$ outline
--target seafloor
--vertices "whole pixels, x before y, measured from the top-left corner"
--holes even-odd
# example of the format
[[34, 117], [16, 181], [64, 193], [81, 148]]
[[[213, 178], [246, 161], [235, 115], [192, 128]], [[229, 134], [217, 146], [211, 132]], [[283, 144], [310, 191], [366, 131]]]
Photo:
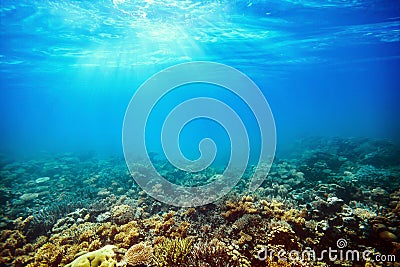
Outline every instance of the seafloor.
[[[249, 194], [242, 191], [248, 181], [244, 178], [229, 195], [215, 203], [195, 208], [175, 208], [161, 203], [146, 195], [134, 182], [122, 157], [101, 158], [93, 154], [43, 154], [34, 159], [11, 160], [3, 154], [0, 159], [1, 242], [0, 266], [191, 266], [195, 267], [220, 266], [400, 266], [400, 150], [388, 140], [328, 138], [307, 138], [296, 142], [287, 156], [277, 157], [266, 180], [256, 192]], [[158, 162], [168, 178], [177, 182], [212, 179], [214, 174], [212, 170], [190, 178]], [[147, 166], [138, 165], [136, 175], [142, 175]], [[163, 192], [156, 185], [153, 190]]]

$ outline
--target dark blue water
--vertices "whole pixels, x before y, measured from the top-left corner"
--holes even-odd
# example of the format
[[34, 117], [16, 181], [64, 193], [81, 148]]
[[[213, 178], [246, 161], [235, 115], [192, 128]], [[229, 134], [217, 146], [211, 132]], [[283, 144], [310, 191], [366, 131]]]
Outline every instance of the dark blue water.
[[[58, 152], [93, 151], [101, 153], [121, 153], [121, 133], [125, 110], [132, 96], [142, 82], [166, 67], [185, 62], [203, 60], [227, 64], [243, 72], [255, 81], [263, 92], [272, 110], [277, 128], [278, 152], [298, 137], [311, 136], [357, 136], [387, 138], [400, 142], [400, 85], [400, 1], [355, 0], [309, 1], [138, 1], [3, 1], [0, 8], [0, 147], [2, 152], [11, 155], [35, 154], [43, 151]], [[212, 134], [217, 139], [225, 134], [217, 126]], [[204, 136], [193, 136], [194, 142]]]

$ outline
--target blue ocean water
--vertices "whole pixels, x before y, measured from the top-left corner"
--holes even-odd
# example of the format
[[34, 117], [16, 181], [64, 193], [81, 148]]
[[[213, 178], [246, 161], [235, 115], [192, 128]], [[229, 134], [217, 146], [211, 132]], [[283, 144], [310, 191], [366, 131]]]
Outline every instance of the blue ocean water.
[[[0, 151], [9, 155], [29, 155], [44, 151], [57, 152], [95, 151], [101, 153], [121, 153], [121, 132], [125, 111], [133, 94], [144, 81], [162, 69], [180, 63], [195, 61], [213, 61], [226, 64], [240, 70], [256, 82], [268, 101], [275, 119], [279, 153], [296, 138], [307, 136], [354, 136], [387, 138], [400, 142], [399, 72], [400, 66], [400, 2], [391, 0], [305, 0], [265, 1], [261, 0], [215, 1], [176, 0], [156, 1], [103, 0], [99, 1], [2, 1], [0, 8]], [[217, 139], [226, 135], [217, 125], [211, 134]], [[201, 131], [187, 133], [190, 142], [204, 136], [192, 136]]]
[[[122, 266], [280, 266], [284, 260], [287, 266], [350, 266], [373, 265], [392, 266], [400, 254], [400, 0], [27, 0], [0, 0], [0, 266], [69, 266], [82, 261]], [[149, 109], [148, 100], [158, 97], [159, 88], [190, 77], [205, 77], [232, 85], [228, 89], [217, 82], [181, 84], [167, 93]], [[254, 81], [261, 93], [229, 71], [220, 66], [229, 66], [238, 70]], [[310, 250], [322, 253], [320, 258], [298, 259]], [[92, 260], [92, 251], [107, 248], [105, 257]], [[191, 67], [177, 75], [171, 70], [180, 63]], [[187, 116], [194, 118], [184, 125], [180, 124]], [[253, 96], [246, 102], [238, 96]], [[210, 70], [200, 66], [219, 66]], [[114, 256], [110, 244], [118, 249]], [[152, 87], [141, 87], [151, 81]], [[138, 158], [144, 151], [148, 157]]]

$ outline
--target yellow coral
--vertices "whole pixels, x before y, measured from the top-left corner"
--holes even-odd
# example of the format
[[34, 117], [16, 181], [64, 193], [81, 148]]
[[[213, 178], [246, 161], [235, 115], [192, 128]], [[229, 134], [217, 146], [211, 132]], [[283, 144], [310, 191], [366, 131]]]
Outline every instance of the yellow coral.
[[232, 246], [230, 244], [227, 248], [226, 252], [228, 256], [230, 256], [233, 262], [233, 263], [238, 264], [234, 266], [245, 267], [251, 267], [251, 263], [248, 260], [248, 259]]
[[165, 238], [163, 241], [155, 246], [154, 255], [155, 262], [157, 266], [162, 267], [180, 266], [186, 264], [188, 254], [192, 251], [192, 244], [193, 240], [189, 238], [181, 239], [180, 238], [174, 239]]
[[244, 245], [246, 243], [251, 241], [252, 240], [252, 236], [247, 234], [242, 231], [239, 233], [240, 237], [238, 241], [239, 246], [240, 245]]
[[93, 240], [89, 245], [89, 251], [92, 251], [100, 248], [102, 244], [102, 242], [97, 238]]
[[38, 250], [35, 255], [35, 263], [40, 266], [40, 265], [45, 266], [58, 266], [61, 261], [62, 257], [63, 251], [58, 248], [59, 247], [51, 243], [47, 243], [38, 249]]
[[239, 201], [233, 202], [228, 200], [226, 203], [226, 207], [229, 209], [227, 211], [222, 213], [221, 215], [227, 219], [231, 221], [233, 221], [237, 219], [243, 215], [244, 214], [253, 214], [258, 212], [258, 210], [254, 207], [253, 202], [252, 203], [253, 199], [251, 196], [244, 196], [241, 201]]
[[112, 245], [106, 245], [106, 246], [98, 250], [91, 252], [85, 253], [87, 254], [82, 255], [69, 264], [68, 264], [64, 267], [111, 267], [115, 266], [117, 262], [115, 259], [116, 256], [114, 250], [116, 247]]
[[300, 211], [296, 209], [291, 209], [283, 212], [281, 219], [282, 221], [291, 222], [292, 222], [298, 225], [304, 225], [305, 223], [305, 217], [304, 219], [305, 213], [302, 211]]
[[243, 202], [253, 202], [253, 197], [248, 195], [249, 196], [244, 196], [242, 199]]
[[353, 210], [354, 214], [358, 217], [362, 219], [363, 221], [368, 220], [376, 216], [376, 213], [372, 211], [365, 209], [361, 208], [357, 208]]
[[84, 231], [79, 237], [79, 241], [81, 242], [85, 241], [89, 241], [93, 238], [94, 234], [94, 231], [93, 231], [89, 229], [89, 230]]

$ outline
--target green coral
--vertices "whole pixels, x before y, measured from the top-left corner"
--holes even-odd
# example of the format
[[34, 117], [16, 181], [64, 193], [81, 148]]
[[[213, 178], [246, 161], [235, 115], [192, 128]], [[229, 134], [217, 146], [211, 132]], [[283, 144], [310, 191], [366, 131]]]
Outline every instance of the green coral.
[[193, 240], [190, 238], [185, 238], [183, 239], [179, 238], [173, 239], [165, 238], [162, 242], [156, 245], [154, 251], [154, 258], [155, 262], [158, 267], [184, 266], [188, 260], [188, 256], [192, 249], [193, 245], [192, 246]]
[[79, 257], [69, 264], [68, 264], [64, 267], [112, 267], [116, 266], [117, 261], [115, 259], [116, 256], [114, 250], [116, 247], [112, 245], [106, 245], [106, 246], [100, 249], [95, 251], [89, 252]]

